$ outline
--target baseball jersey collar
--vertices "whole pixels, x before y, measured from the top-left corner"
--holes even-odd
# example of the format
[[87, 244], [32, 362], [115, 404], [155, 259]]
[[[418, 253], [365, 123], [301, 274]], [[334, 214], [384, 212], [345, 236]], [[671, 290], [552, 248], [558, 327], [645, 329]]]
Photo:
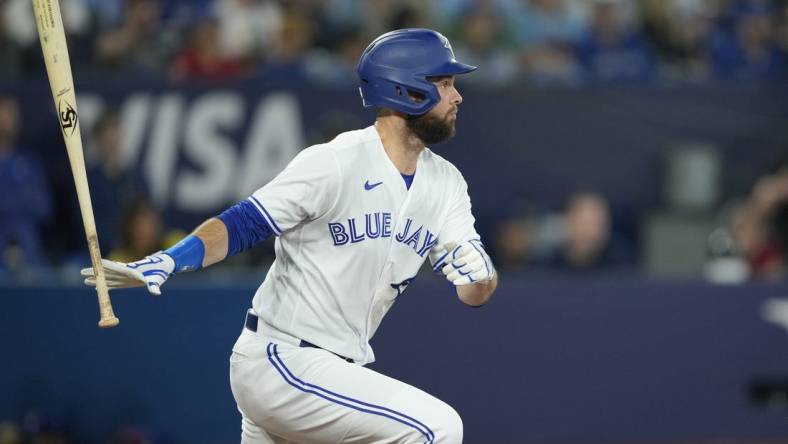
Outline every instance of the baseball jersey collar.
[[[410, 188], [407, 187], [402, 177], [401, 173], [391, 159], [385, 150], [380, 136], [374, 124], [365, 129], [365, 131], [375, 146], [376, 150], [382, 158], [381, 163], [382, 170], [386, 170], [387, 180], [395, 180], [398, 185], [398, 189], [405, 193], [411, 192], [416, 186], [419, 181], [419, 174], [415, 174], [411, 184]], [[422, 169], [423, 158], [425, 157], [426, 146], [419, 155], [417, 160], [416, 173]]]

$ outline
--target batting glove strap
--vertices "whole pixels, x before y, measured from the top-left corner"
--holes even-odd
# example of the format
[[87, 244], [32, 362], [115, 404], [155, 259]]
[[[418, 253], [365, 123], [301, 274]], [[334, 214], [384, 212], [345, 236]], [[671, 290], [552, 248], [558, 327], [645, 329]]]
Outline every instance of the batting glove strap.
[[486, 252], [483, 245], [480, 240], [472, 239], [461, 243], [455, 246], [450, 252], [446, 259], [446, 263], [441, 270], [448, 280], [455, 285], [465, 285], [482, 282], [491, 281], [496, 273], [489, 256]]

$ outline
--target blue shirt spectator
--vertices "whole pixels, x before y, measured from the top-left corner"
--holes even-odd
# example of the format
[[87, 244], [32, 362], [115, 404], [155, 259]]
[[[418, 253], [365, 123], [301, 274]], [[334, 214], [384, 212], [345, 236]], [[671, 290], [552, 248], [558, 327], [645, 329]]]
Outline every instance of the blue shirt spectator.
[[577, 55], [583, 67], [586, 78], [592, 81], [646, 81], [652, 78], [656, 72], [656, 59], [648, 43], [642, 35], [636, 31], [628, 28], [622, 23], [622, 16], [623, 12], [615, 1], [598, 1], [595, 5], [591, 27], [578, 46]]
[[573, 12], [563, 0], [532, 0], [528, 1], [522, 1], [520, 5], [512, 10], [513, 14], [511, 18], [520, 41], [526, 47], [530, 46], [557, 43], [572, 45], [579, 40], [585, 27], [583, 18]]
[[[0, 96], [0, 189], [4, 190], [0, 197], [0, 269], [41, 265], [40, 236], [39, 229], [41, 224], [46, 221], [52, 210], [52, 202], [49, 190], [40, 164], [31, 157], [22, 153], [15, 141], [18, 128], [18, 113], [15, 98]], [[17, 255], [7, 255], [6, 250], [12, 246], [16, 246], [21, 254]]]
[[774, 80], [784, 77], [786, 73], [786, 56], [777, 45], [775, 37], [776, 32], [773, 21], [773, 10], [764, 2], [747, 2], [741, 4], [734, 11], [732, 29], [720, 29], [711, 40], [710, 49], [713, 71], [716, 77], [723, 80]]
[[513, 31], [517, 38], [521, 50], [520, 61], [523, 78], [532, 84], [542, 86], [576, 86], [580, 80], [580, 70], [574, 51], [585, 28], [583, 17], [572, 10], [566, 0], [522, 0], [511, 9], [509, 16]]
[[488, 10], [479, 8], [468, 10], [462, 17], [458, 25], [459, 37], [454, 48], [458, 60], [464, 60], [467, 64], [485, 67], [462, 81], [483, 86], [505, 87], [515, 81], [519, 73], [519, 68], [516, 53], [508, 46], [507, 29], [497, 25], [501, 22], [501, 17]]
[[[96, 225], [101, 241], [102, 250], [109, 251], [120, 244], [121, 208], [129, 202], [147, 198], [149, 194], [148, 186], [139, 170], [125, 167], [121, 161], [121, 146], [122, 130], [119, 116], [113, 111], [108, 111], [101, 116], [93, 129], [93, 147], [96, 151], [97, 161], [89, 166], [87, 170], [88, 182], [90, 187]], [[79, 219], [78, 208], [75, 208], [74, 217]]]

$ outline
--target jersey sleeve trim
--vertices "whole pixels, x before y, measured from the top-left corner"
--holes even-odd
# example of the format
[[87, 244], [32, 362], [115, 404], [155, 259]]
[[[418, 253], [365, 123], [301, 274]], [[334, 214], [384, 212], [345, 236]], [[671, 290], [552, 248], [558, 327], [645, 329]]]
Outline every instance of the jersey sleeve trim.
[[275, 222], [273, 218], [270, 214], [255, 196], [250, 196], [249, 199], [255, 206], [271, 229], [275, 235], [279, 236], [282, 232], [281, 230]]

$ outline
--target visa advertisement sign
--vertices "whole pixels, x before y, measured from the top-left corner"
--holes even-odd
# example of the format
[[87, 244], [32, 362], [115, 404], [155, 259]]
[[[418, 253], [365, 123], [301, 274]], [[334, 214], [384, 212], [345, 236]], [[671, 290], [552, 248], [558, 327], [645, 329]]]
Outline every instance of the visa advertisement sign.
[[[249, 101], [239, 91], [207, 91], [193, 98], [178, 92], [149, 93], [137, 92], [127, 95], [117, 106], [122, 124], [122, 161], [125, 166], [139, 166], [148, 181], [152, 197], [158, 205], [186, 212], [203, 213], [215, 210], [231, 202], [243, 199], [275, 176], [305, 145], [301, 107], [295, 95], [287, 92], [276, 92]], [[88, 92], [79, 95], [78, 104], [83, 125], [89, 129], [109, 105], [101, 94]]]

